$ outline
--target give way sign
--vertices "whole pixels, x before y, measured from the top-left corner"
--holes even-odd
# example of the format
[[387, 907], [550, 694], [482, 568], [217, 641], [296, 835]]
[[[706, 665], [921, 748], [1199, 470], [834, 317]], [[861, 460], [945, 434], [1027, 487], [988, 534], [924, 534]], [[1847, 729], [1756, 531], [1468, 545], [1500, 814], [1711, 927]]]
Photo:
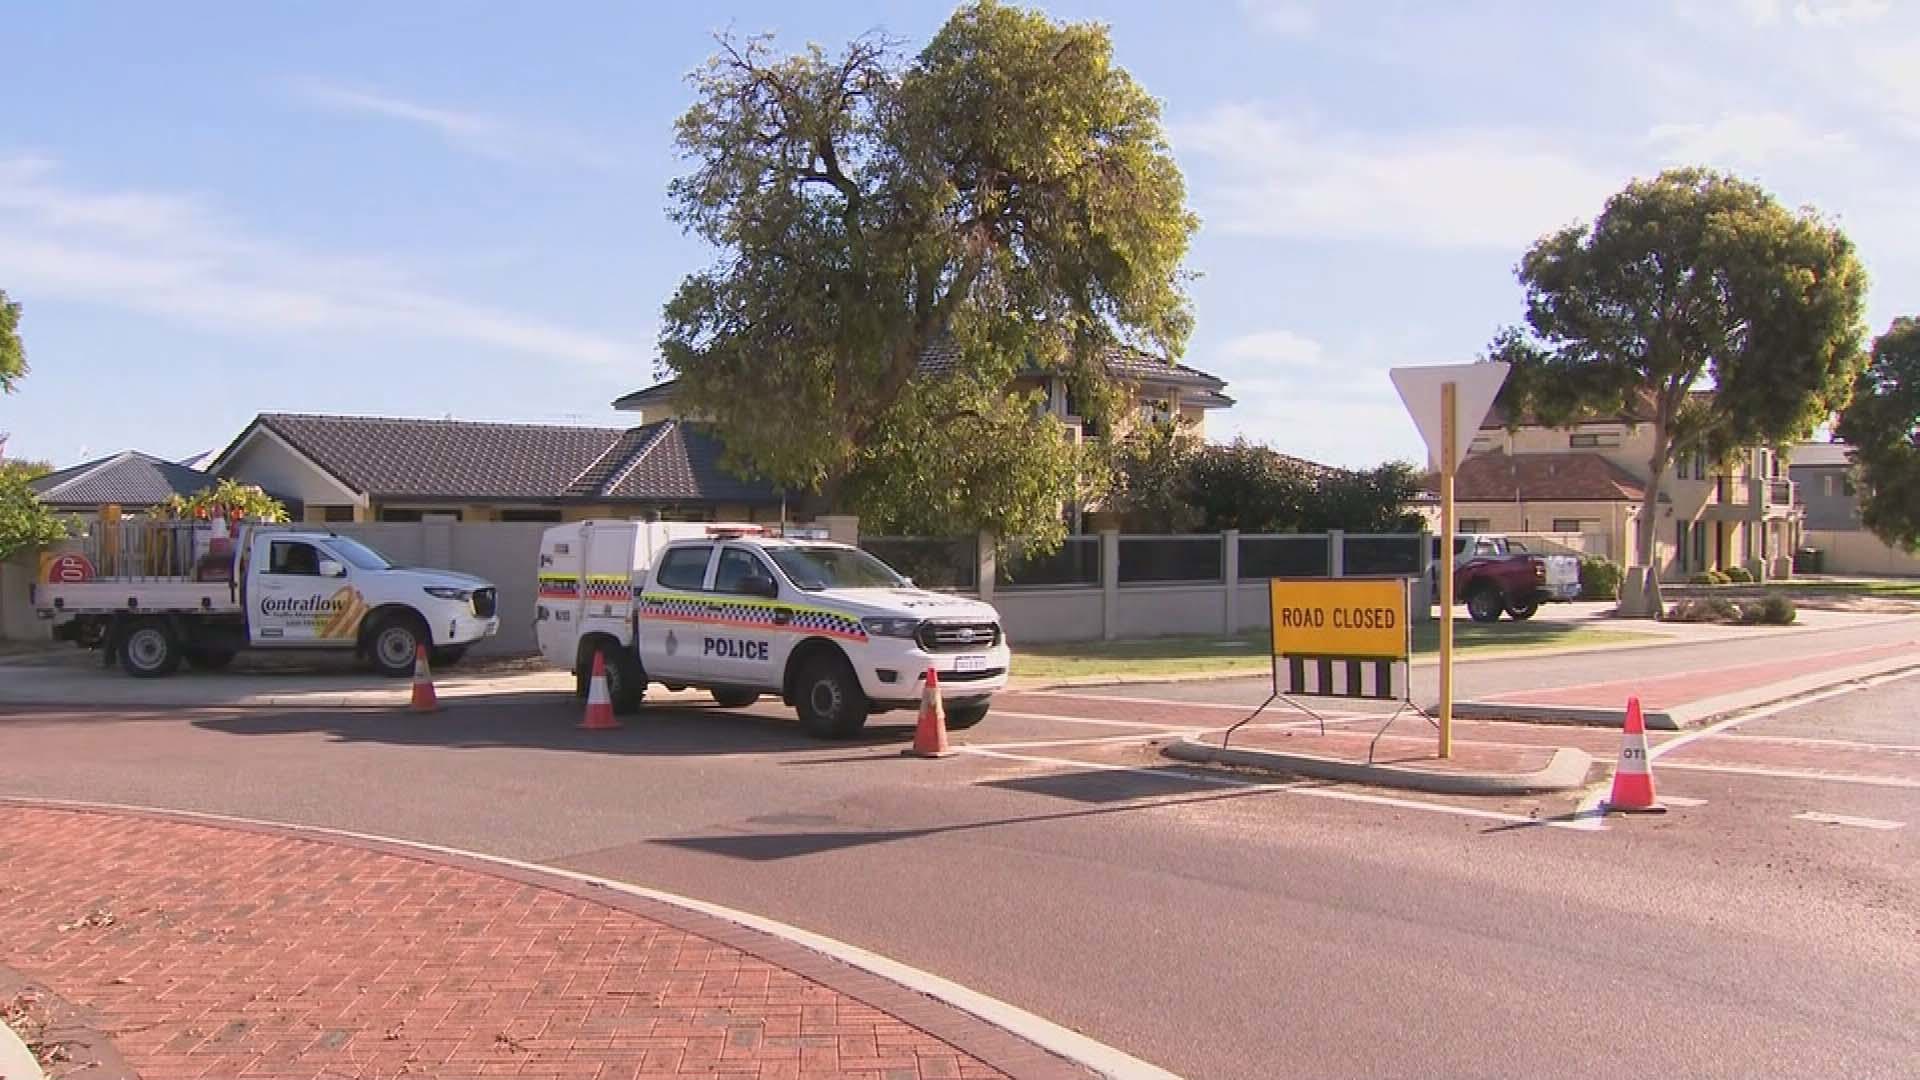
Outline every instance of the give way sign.
[[1485, 418], [1508, 374], [1510, 365], [1504, 362], [1485, 362], [1392, 368], [1389, 374], [1398, 393], [1426, 443], [1433, 464], [1438, 467], [1449, 459], [1443, 441], [1442, 386], [1450, 382], [1455, 385], [1455, 411], [1451, 460], [1459, 462]]

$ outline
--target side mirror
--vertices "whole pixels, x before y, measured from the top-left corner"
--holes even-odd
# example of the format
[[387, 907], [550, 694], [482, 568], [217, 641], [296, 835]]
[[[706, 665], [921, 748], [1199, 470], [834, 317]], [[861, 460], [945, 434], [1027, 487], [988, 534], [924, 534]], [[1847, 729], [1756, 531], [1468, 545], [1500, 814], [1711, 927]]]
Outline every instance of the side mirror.
[[779, 595], [778, 583], [772, 577], [756, 577], [748, 579], [745, 590], [751, 595], [769, 599], [777, 599]]
[[341, 562], [331, 559], [321, 559], [318, 566], [320, 576], [330, 578], [340, 578], [346, 576], [346, 568]]

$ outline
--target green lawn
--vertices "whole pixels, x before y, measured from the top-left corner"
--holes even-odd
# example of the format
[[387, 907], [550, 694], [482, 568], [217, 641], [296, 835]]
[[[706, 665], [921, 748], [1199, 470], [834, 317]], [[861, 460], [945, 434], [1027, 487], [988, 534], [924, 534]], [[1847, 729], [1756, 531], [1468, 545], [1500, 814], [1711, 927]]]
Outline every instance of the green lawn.
[[[1102, 642], [1014, 645], [1013, 676], [1055, 679], [1112, 675], [1158, 676], [1217, 671], [1263, 672], [1270, 666], [1265, 630], [1237, 637], [1211, 636], [1182, 636]], [[1457, 619], [1455, 626], [1456, 649], [1470, 652], [1513, 651], [1550, 647], [1583, 646], [1659, 640], [1662, 635], [1537, 621], [1483, 624]], [[1437, 651], [1438, 623], [1416, 624], [1414, 648], [1417, 654]]]
[[1768, 588], [1781, 591], [1789, 595], [1851, 595], [1920, 600], [1920, 579], [1857, 579], [1853, 580], [1789, 581], [1768, 583]]

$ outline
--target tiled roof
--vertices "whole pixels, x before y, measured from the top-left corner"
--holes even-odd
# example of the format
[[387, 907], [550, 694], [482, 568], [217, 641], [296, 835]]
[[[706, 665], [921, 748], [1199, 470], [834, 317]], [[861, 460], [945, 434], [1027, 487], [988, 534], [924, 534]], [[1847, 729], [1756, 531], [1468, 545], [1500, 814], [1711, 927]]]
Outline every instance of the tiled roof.
[[1462, 502], [1564, 501], [1630, 501], [1644, 498], [1644, 485], [1638, 479], [1600, 454], [1588, 452], [1567, 452], [1508, 455], [1503, 452], [1474, 454], [1459, 465], [1455, 480], [1455, 500]]
[[58, 507], [94, 507], [113, 504], [132, 509], [143, 509], [160, 503], [174, 495], [191, 495], [216, 483], [212, 475], [136, 451], [126, 451], [47, 474], [31, 482], [29, 486], [47, 504]]
[[[1171, 363], [1137, 350], [1116, 346], [1108, 349], [1105, 354], [1106, 368], [1113, 378], [1129, 381], [1152, 381], [1202, 390], [1197, 403], [1205, 407], [1223, 407], [1233, 404], [1233, 400], [1222, 393], [1226, 385], [1225, 380], [1183, 364]], [[921, 355], [917, 371], [923, 375], [943, 375], [953, 373], [959, 358], [959, 349], [949, 340], [930, 345]], [[615, 409], [634, 410], [643, 405], [671, 401], [678, 380], [668, 379], [622, 396], [611, 403]]]
[[627, 429], [417, 419], [268, 413], [259, 415], [254, 425], [274, 433], [323, 470], [358, 492], [379, 499], [582, 501], [600, 500], [680, 502], [719, 501], [776, 502], [780, 496], [768, 486], [740, 480], [719, 467], [720, 449], [709, 434], [675, 421]]

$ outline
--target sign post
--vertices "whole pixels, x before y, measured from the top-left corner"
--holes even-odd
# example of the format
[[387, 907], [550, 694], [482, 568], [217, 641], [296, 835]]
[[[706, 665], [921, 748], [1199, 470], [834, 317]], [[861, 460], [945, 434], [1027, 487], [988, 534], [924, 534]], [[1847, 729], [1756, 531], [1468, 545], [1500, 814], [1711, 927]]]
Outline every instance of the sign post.
[[1441, 549], [1439, 571], [1439, 758], [1452, 757], [1453, 683], [1453, 607], [1454, 597], [1455, 473], [1463, 451], [1462, 429], [1477, 431], [1506, 378], [1510, 366], [1500, 361], [1467, 364], [1396, 368], [1390, 371], [1391, 379], [1425, 441], [1440, 474]]

